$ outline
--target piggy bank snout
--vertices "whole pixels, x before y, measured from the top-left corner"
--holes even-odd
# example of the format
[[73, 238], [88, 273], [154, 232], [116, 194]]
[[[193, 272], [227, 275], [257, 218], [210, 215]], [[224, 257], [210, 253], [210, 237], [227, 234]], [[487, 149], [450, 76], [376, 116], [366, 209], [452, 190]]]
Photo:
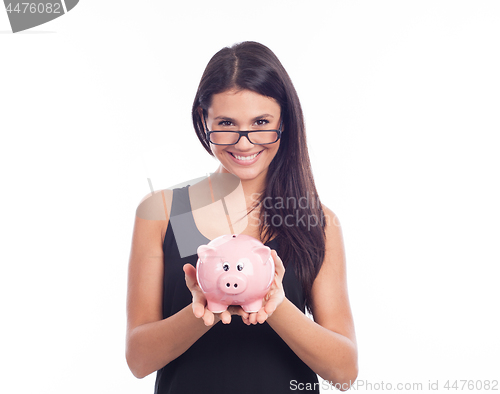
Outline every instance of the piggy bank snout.
[[219, 288], [223, 293], [234, 295], [239, 294], [245, 291], [247, 287], [247, 277], [244, 275], [236, 273], [227, 273], [229, 274], [222, 275], [219, 279]]

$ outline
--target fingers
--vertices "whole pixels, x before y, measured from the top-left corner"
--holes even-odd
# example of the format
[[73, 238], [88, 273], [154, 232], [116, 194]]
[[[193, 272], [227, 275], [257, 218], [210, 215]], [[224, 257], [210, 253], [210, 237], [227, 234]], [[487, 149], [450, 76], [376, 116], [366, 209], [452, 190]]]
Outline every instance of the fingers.
[[243, 317], [242, 315], [242, 319], [243, 323], [247, 325], [247, 326], [251, 324], [249, 320], [249, 316]]
[[211, 311], [205, 308], [205, 312], [203, 315], [203, 320], [205, 325], [208, 326], [212, 326], [214, 323], [215, 316], [214, 315]]
[[261, 308], [256, 314], [256, 319], [258, 323], [263, 324], [267, 319], [269, 315], [268, 314], [265, 309], [266, 308]]
[[259, 311], [251, 313], [248, 313], [248, 317], [247, 318], [243, 318], [244, 323], [248, 325], [253, 324], [251, 325], [256, 325], [257, 323], [262, 324], [266, 321], [269, 316], [263, 307]]
[[265, 298], [265, 304], [264, 306], [265, 312], [269, 317], [283, 301], [285, 299], [285, 295], [282, 284], [275, 279], [273, 286], [271, 291], [269, 291]]
[[[231, 324], [231, 316], [234, 314], [241, 316], [245, 324], [250, 324], [248, 320], [249, 316], [249, 313], [245, 312], [241, 307], [237, 306], [231, 306], [226, 310], [218, 314], [220, 320], [225, 324]], [[206, 325], [212, 325], [214, 322], [215, 316], [216, 315], [207, 309], [205, 309], [205, 314], [203, 315], [203, 319]]]
[[206, 299], [204, 295], [200, 290], [197, 282], [196, 275], [196, 269], [193, 265], [189, 264], [185, 264], [183, 267], [183, 271], [185, 272], [185, 278], [186, 284], [192, 294], [192, 305], [193, 313], [196, 318], [202, 318], [205, 325], [209, 326], [213, 325], [215, 319], [213, 313], [206, 308]]
[[185, 278], [187, 287], [191, 290], [192, 289], [197, 285], [196, 274], [196, 268], [194, 267], [190, 264], [186, 264], [183, 266], [183, 270], [185, 273]]
[[285, 272], [285, 268], [281, 259], [277, 254], [277, 253], [274, 249], [272, 250], [271, 251], [271, 255], [272, 255], [275, 266], [275, 271], [279, 278], [282, 280]]
[[193, 308], [193, 312], [196, 318], [199, 318], [204, 317], [205, 312], [205, 308], [203, 304], [199, 302], [195, 302], [194, 298], [193, 300], [192, 307]]
[[265, 309], [264, 310], [268, 317], [269, 316], [273, 313], [282, 301], [274, 297], [271, 297], [269, 301], [266, 304], [263, 309]]
[[[224, 324], [226, 324], [230, 323], [232, 314], [233, 315], [239, 315], [242, 319], [244, 323], [248, 325], [249, 323], [248, 321], [249, 313], [245, 312], [241, 307], [242, 306], [229, 306], [227, 310], [221, 314], [221, 318]], [[226, 313], [227, 311], [227, 321], [224, 314]]]
[[192, 294], [192, 306], [195, 317], [200, 318], [204, 316], [205, 310], [206, 300], [202, 292], [195, 290], [198, 286], [196, 278], [196, 269], [190, 264], [186, 264], [182, 267], [185, 273], [185, 278], [186, 284]]
[[[218, 319], [222, 320], [223, 324], [230, 324], [232, 314], [236, 314], [242, 317], [242, 321], [247, 325], [263, 324], [267, 319], [276, 309], [282, 301], [284, 297], [281, 284], [285, 271], [283, 263], [281, 259], [277, 254], [275, 250], [271, 250], [271, 254], [275, 265], [275, 277], [273, 282], [272, 289], [265, 297], [265, 305], [258, 312], [248, 313], [244, 311], [241, 307], [232, 306], [227, 310], [217, 315]], [[186, 284], [193, 296], [193, 301], [192, 306], [195, 317], [203, 319], [205, 326], [211, 326], [214, 324], [216, 317], [213, 312], [207, 309], [207, 304], [206, 299], [198, 284], [196, 276], [196, 268], [190, 264], [186, 264], [182, 267], [185, 275]]]
[[284, 298], [284, 294], [282, 286], [282, 281], [285, 271], [285, 269], [282, 261], [275, 250], [270, 250], [275, 264], [275, 278], [270, 290], [264, 299], [265, 305], [258, 312], [248, 313], [248, 317], [243, 318], [243, 322], [248, 325], [252, 324], [254, 325], [258, 323], [263, 324], [267, 319], [276, 309], [280, 305]]
[[223, 324], [229, 324], [231, 321], [231, 313], [227, 310], [220, 314], [220, 319], [222, 320]]

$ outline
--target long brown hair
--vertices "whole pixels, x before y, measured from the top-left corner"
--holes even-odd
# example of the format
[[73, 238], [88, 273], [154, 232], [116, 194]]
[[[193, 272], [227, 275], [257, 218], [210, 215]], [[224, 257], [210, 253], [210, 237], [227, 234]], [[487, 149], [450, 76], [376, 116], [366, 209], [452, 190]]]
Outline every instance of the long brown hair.
[[[268, 169], [265, 189], [258, 199], [258, 203], [249, 213], [260, 205], [260, 232], [265, 243], [277, 235], [281, 235], [277, 238], [281, 258], [285, 264], [291, 259], [295, 259], [295, 271], [302, 285], [307, 309], [312, 313], [311, 300], [311, 288], [323, 262], [325, 251], [324, 213], [314, 183], [307, 146], [303, 114], [298, 96], [288, 74], [274, 53], [268, 47], [256, 42], [243, 42], [230, 47], [224, 48], [215, 54], [209, 62], [201, 79], [192, 108], [192, 117], [195, 130], [200, 141], [209, 154], [213, 155], [206, 137], [199, 108], [206, 114], [210, 106], [213, 95], [232, 89], [249, 90], [276, 100], [281, 108], [281, 116], [284, 126], [279, 149]], [[291, 217], [293, 225], [289, 225]], [[306, 204], [301, 203], [305, 198]]]

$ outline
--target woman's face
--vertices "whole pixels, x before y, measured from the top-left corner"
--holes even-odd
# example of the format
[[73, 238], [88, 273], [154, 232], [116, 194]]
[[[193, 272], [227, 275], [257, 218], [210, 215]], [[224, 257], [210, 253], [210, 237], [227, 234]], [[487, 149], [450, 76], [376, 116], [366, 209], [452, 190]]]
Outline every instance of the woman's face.
[[[273, 99], [248, 90], [229, 90], [212, 96], [212, 103], [208, 110], [208, 115], [206, 119], [207, 126], [210, 131], [216, 130], [241, 131], [279, 129], [281, 109], [279, 104]], [[254, 180], [264, 183], [269, 165], [277, 153], [280, 144], [279, 140], [274, 143], [263, 145], [253, 145], [246, 137], [242, 136], [236, 145], [225, 146], [210, 144], [213, 154], [221, 163], [220, 171], [234, 174], [243, 181]]]

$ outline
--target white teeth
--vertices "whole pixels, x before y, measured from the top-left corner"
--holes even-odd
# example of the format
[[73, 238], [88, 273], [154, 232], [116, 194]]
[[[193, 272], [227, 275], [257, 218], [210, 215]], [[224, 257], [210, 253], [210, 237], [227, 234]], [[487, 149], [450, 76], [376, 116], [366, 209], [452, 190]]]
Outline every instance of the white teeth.
[[259, 152], [255, 154], [250, 156], [244, 156], [246, 157], [239, 156], [235, 154], [232, 155], [239, 160], [241, 160], [246, 161], [251, 160], [257, 156], [260, 152]]

